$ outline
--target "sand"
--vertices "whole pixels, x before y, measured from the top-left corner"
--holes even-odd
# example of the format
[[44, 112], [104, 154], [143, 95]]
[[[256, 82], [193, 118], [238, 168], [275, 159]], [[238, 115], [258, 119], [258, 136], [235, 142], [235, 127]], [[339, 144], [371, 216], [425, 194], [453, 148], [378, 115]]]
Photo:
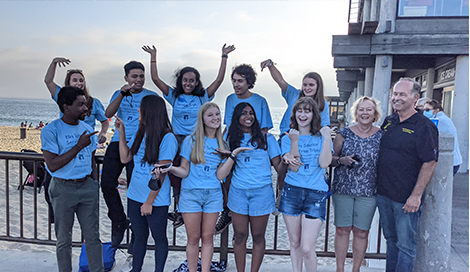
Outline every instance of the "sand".
[[[35, 227], [32, 219], [34, 215], [34, 190], [30, 187], [26, 187], [22, 193], [16, 188], [22, 182], [19, 178], [20, 172], [18, 161], [9, 161], [9, 187], [5, 183], [5, 162], [1, 159], [0, 164], [0, 214], [6, 215], [6, 208], [10, 213], [10, 236], [21, 236], [19, 227], [21, 219], [19, 209], [21, 196], [23, 198], [24, 212], [23, 211], [24, 237], [34, 237]], [[23, 149], [31, 149], [41, 153], [40, 130], [32, 129], [27, 130], [25, 139], [20, 139], [20, 128], [0, 126], [0, 133], [1, 137], [0, 146], [1, 151], [19, 152]], [[47, 215], [47, 206], [42, 192], [37, 195], [38, 199], [37, 214], [38, 218], [37, 231], [39, 239], [47, 239], [49, 235], [55, 240], [54, 230], [49, 230]], [[48, 252], [54, 254], [55, 246], [5, 242], [0, 241], [0, 249], [9, 249], [31, 251]], [[102, 242], [110, 241], [111, 223], [107, 216], [107, 207], [100, 193], [100, 230]], [[277, 249], [289, 250], [289, 243], [286, 228], [281, 214], [279, 218], [278, 239]], [[266, 249], [273, 249], [274, 243], [274, 226], [275, 216], [271, 215], [268, 224], [266, 234]], [[265, 255], [264, 263], [290, 263], [290, 256]], [[185, 246], [186, 242], [186, 235], [184, 226], [176, 229], [175, 244]], [[330, 251], [334, 251], [334, 227], [330, 219], [329, 229], [328, 246]], [[325, 224], [323, 224], [315, 250], [323, 250], [325, 241]], [[169, 252], [168, 259], [174, 261], [185, 260], [185, 252]], [[336, 264], [334, 258], [319, 258], [319, 264], [332, 267]], [[80, 228], [76, 219], [73, 232], [73, 241], [80, 241]], [[6, 221], [5, 216], [0, 216], [0, 235], [6, 235]], [[169, 244], [173, 245], [173, 228], [170, 221], [167, 230]], [[120, 192], [122, 201], [126, 206], [126, 187], [121, 187]], [[232, 246], [233, 228], [229, 227], [229, 246]], [[118, 252], [117, 256], [121, 264], [125, 259], [125, 254]], [[216, 247], [220, 244], [220, 235], [213, 240]], [[234, 265], [233, 254], [229, 254], [229, 264]], [[8, 207], [5, 202], [7, 191], [10, 203]], [[74, 258], [78, 258], [79, 250], [74, 250]], [[28, 174], [23, 168], [23, 180]], [[99, 154], [104, 154], [104, 149], [96, 151]], [[247, 247], [251, 247], [251, 238], [249, 238]], [[148, 244], [153, 244], [153, 240], [150, 236]], [[148, 252], [147, 257], [153, 256], [153, 252]], [[218, 260], [218, 254], [214, 254], [214, 260]], [[108, 132], [108, 142], [112, 135]], [[251, 255], [247, 254], [247, 259], [251, 260]], [[332, 211], [329, 218], [333, 218]], [[153, 261], [145, 259], [147, 263]], [[273, 181], [277, 176], [273, 175]]]

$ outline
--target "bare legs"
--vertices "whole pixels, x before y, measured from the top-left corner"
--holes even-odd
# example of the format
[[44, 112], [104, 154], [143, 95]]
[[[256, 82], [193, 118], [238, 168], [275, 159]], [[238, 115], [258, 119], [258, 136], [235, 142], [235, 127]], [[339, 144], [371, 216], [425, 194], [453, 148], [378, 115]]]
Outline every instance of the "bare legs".
[[322, 223], [321, 219], [308, 219], [303, 215], [296, 217], [283, 214], [283, 217], [287, 228], [290, 245], [290, 250], [293, 272], [302, 272], [302, 267], [304, 262], [307, 271], [317, 271], [317, 259], [315, 249], [317, 239]]
[[201, 262], [202, 272], [209, 272], [213, 253], [213, 242], [214, 230], [218, 217], [218, 213], [205, 213], [200, 212], [196, 213], [183, 213], [183, 218], [186, 226], [187, 238], [187, 242], [186, 253], [188, 262], [189, 272], [197, 272], [197, 262], [199, 254], [199, 241], [202, 240], [201, 257]]
[[352, 226], [350, 227], [336, 227], [335, 240], [335, 249], [337, 268], [336, 272], [344, 272], [344, 266], [347, 252], [349, 245], [349, 237], [352, 229], [353, 235], [353, 272], [359, 272], [364, 256], [367, 247], [369, 231], [367, 230], [362, 230]]
[[253, 245], [252, 256], [251, 271], [255, 272], [259, 271], [264, 256], [265, 248], [265, 233], [269, 215], [259, 216], [253, 216], [243, 215], [232, 212], [234, 235], [235, 240], [234, 243], [234, 249], [237, 272], [244, 272], [246, 263], [246, 243], [248, 236], [248, 231], [250, 230], [252, 235]]

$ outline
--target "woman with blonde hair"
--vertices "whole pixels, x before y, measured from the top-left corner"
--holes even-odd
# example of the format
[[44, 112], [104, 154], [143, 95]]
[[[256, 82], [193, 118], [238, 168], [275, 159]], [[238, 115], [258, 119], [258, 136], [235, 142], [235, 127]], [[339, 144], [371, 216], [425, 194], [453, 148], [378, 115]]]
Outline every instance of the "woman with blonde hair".
[[376, 166], [380, 143], [383, 133], [379, 127], [375, 126], [380, 120], [381, 114], [378, 101], [373, 98], [364, 96], [356, 100], [351, 109], [354, 125], [340, 129], [334, 140], [334, 153], [332, 165], [336, 167], [332, 184], [333, 200], [335, 215], [334, 223], [336, 227], [335, 240], [335, 249], [337, 268], [337, 272], [344, 272], [344, 265], [349, 245], [350, 232], [353, 231], [353, 272], [359, 271], [367, 247], [369, 231], [376, 206]]

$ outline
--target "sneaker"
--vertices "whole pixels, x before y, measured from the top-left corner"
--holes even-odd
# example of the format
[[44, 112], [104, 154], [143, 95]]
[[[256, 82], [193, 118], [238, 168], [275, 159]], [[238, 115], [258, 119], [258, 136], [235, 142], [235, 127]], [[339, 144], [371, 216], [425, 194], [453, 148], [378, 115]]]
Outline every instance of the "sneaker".
[[177, 212], [175, 212], [175, 219], [173, 223], [173, 227], [176, 228], [177, 228], [183, 225], [184, 223], [184, 221], [181, 213]]
[[124, 235], [125, 231], [129, 228], [130, 222], [130, 221], [127, 217], [126, 220], [118, 224], [112, 224], [112, 247], [117, 248], [121, 243], [124, 237]]
[[229, 209], [224, 209], [220, 215], [217, 222], [215, 229], [215, 235], [222, 233], [232, 222], [231, 213]]
[[121, 271], [124, 272], [130, 272], [132, 269], [133, 259], [133, 255], [128, 255], [128, 256], [125, 261], [121, 267]]

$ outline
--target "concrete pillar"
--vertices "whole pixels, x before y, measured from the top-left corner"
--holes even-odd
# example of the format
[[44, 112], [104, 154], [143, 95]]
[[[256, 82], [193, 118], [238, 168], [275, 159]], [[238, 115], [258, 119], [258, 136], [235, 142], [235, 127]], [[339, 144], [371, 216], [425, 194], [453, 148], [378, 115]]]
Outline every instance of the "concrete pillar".
[[469, 55], [466, 56], [458, 56], [456, 64], [456, 72], [454, 84], [454, 92], [452, 112], [452, 120], [457, 130], [457, 134], [460, 150], [462, 156], [463, 162], [458, 172], [467, 172], [469, 168], [469, 109]]
[[453, 177], [453, 154], [454, 140], [453, 136], [440, 132], [439, 135], [439, 159], [433, 176], [424, 193], [424, 199], [421, 209], [421, 214], [418, 225], [417, 242], [417, 255], [415, 263], [414, 271], [419, 272], [431, 272], [450, 271], [451, 233], [452, 211]]
[[389, 102], [391, 82], [392, 66], [393, 57], [390, 55], [376, 55], [375, 67], [373, 85], [373, 91], [372, 96], [381, 102], [383, 112], [384, 116], [389, 116]]
[[372, 96], [373, 91], [374, 73], [374, 68], [370, 67], [367, 67], [365, 71], [365, 76], [364, 91], [364, 95], [370, 97]]
[[357, 84], [357, 95], [356, 99], [362, 96], [364, 96], [365, 90], [364, 91], [365, 81], [358, 81]]
[[348, 125], [351, 125], [352, 119], [352, 117], [350, 113], [350, 110], [354, 101], [353, 98], [353, 93], [351, 93], [349, 99], [348, 98], [348, 103], [346, 107], [346, 120], [348, 123]]
[[378, 0], [371, 0], [370, 11], [370, 21], [377, 21], [378, 19]]
[[434, 68], [430, 68], [427, 70], [426, 83], [426, 91], [424, 97], [426, 97], [431, 99], [433, 98], [434, 80], [435, 70]]
[[397, 9], [397, 2], [395, 1], [380, 1], [379, 13], [378, 22], [379, 22], [377, 32], [380, 33], [384, 33], [388, 32], [393, 33], [395, 29], [395, 20]]
[[370, 21], [370, 10], [371, 0], [366, 0], [364, 1], [363, 12], [363, 16], [362, 21], [363, 23], [367, 21]]

